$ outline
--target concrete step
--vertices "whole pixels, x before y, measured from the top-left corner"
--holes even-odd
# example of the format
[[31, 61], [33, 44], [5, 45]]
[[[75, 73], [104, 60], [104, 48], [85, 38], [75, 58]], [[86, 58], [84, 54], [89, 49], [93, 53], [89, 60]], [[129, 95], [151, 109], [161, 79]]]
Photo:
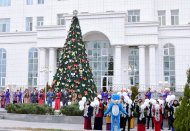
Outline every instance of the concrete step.
[[4, 119], [4, 115], [2, 114], [0, 114], [0, 119]]

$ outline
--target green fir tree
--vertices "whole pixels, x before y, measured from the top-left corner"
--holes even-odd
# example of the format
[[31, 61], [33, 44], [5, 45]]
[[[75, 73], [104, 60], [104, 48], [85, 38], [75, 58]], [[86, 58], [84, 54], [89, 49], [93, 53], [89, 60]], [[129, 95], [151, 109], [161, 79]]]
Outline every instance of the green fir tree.
[[174, 126], [176, 130], [177, 131], [190, 131], [190, 69], [188, 69], [187, 74], [187, 82], [185, 86], [184, 93], [184, 97], [183, 95], [181, 103], [179, 107], [179, 109], [178, 107], [175, 113], [175, 117]]
[[93, 100], [93, 99], [96, 95], [97, 91], [95, 83], [93, 79], [93, 76], [92, 71], [90, 67], [86, 52], [85, 45], [82, 39], [82, 35], [79, 23], [77, 16], [73, 16], [71, 26], [67, 37], [66, 42], [63, 48], [63, 51], [59, 60], [59, 64], [58, 68], [54, 77], [54, 83], [53, 81], [54, 86], [60, 89], [64, 89], [63, 88], [67, 89], [71, 93], [76, 93], [77, 95], [77, 100], [79, 100], [84, 96], [86, 96], [88, 100]]

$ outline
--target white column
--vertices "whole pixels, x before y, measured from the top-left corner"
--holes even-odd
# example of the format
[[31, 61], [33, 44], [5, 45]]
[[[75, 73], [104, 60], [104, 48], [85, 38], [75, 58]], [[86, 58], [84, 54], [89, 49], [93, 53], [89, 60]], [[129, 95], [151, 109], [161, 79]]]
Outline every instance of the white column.
[[46, 49], [44, 48], [40, 48], [40, 61], [39, 59], [40, 67], [40, 71], [39, 75], [40, 73], [39, 77], [40, 75], [39, 85], [42, 86], [46, 85], [46, 72], [44, 70], [46, 66]]
[[151, 87], [156, 85], [156, 66], [155, 68], [156, 65], [156, 61], [155, 63], [156, 59], [155, 54], [156, 56], [155, 51], [155, 45], [150, 45], [149, 48], [149, 71], [150, 85]]
[[139, 86], [141, 87], [145, 87], [145, 46], [143, 45], [141, 46], [139, 46]]
[[113, 90], [117, 91], [115, 90], [121, 90], [118, 88], [121, 88], [121, 46], [115, 46], [115, 50], [114, 61], [114, 85]]
[[48, 81], [51, 86], [53, 79], [54, 74], [55, 76], [56, 68], [56, 48], [49, 48], [49, 81]]

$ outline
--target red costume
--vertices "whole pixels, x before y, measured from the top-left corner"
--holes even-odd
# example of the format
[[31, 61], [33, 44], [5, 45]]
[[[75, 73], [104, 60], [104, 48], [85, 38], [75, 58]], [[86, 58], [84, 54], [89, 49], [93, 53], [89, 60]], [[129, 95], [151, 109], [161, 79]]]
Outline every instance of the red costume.
[[41, 105], [43, 105], [45, 101], [45, 93], [42, 92], [39, 94], [39, 98], [38, 103]]
[[60, 110], [60, 105], [61, 93], [59, 92], [57, 93], [56, 93], [55, 106], [55, 110]]
[[154, 114], [154, 121], [155, 131], [161, 131], [162, 115], [162, 108], [160, 105], [159, 108], [155, 108], [155, 106], [153, 110]]

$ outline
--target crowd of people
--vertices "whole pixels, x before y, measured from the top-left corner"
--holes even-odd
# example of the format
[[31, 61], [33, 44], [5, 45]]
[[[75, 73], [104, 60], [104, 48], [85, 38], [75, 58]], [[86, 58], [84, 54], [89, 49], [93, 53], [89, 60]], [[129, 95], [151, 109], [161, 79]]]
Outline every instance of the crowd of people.
[[[4, 91], [0, 92], [0, 106], [1, 108], [5, 108], [6, 106], [7, 105], [11, 103], [15, 104], [30, 103], [37, 103], [41, 105], [47, 104], [48, 106], [52, 107], [53, 100], [55, 103], [54, 107], [56, 111], [57, 110], [58, 110], [62, 107], [60, 106], [64, 106], [68, 105], [69, 97], [70, 94], [69, 93], [66, 89], [60, 90], [62, 91], [50, 89], [45, 93], [44, 89], [42, 89], [38, 91], [37, 88], [34, 88], [33, 91], [29, 91], [29, 89], [25, 89], [25, 91], [18, 90], [12, 93], [8, 88], [6, 91]], [[62, 104], [62, 105], [60, 104], [61, 102]], [[12, 96], [12, 100], [11, 98]]]
[[[176, 109], [179, 105], [179, 103], [177, 99], [176, 99], [174, 95], [171, 95], [171, 93], [169, 89], [165, 89], [158, 98], [153, 98], [153, 92], [152, 94], [150, 87], [147, 91], [138, 95], [135, 100], [131, 101], [131, 91], [128, 89], [122, 89], [121, 92], [116, 93], [119, 94], [121, 99], [120, 98], [120, 102], [127, 113], [127, 115], [121, 112], [120, 113], [120, 127], [122, 131], [123, 131], [127, 128], [128, 131], [133, 128], [135, 127], [135, 120], [137, 120], [137, 130], [140, 131], [144, 131], [147, 129], [151, 128], [156, 131], [160, 131], [164, 128], [163, 125], [163, 120], [167, 121], [168, 123], [168, 130], [175, 130], [173, 125], [175, 118], [175, 113]], [[108, 107], [112, 99], [111, 100], [112, 93], [110, 93], [104, 89], [101, 94], [97, 95], [97, 96], [94, 101], [88, 101], [84, 102], [84, 109], [80, 106], [80, 110], [84, 110], [84, 129], [91, 130], [92, 128], [91, 118], [93, 117], [94, 119], [94, 124], [93, 129], [96, 130], [102, 130], [103, 123], [103, 119], [105, 118], [106, 124], [106, 130], [111, 130], [111, 114], [104, 116], [104, 114]], [[81, 105], [80, 101], [79, 105]], [[150, 124], [151, 122], [151, 126], [150, 128]]]
[[[174, 130], [174, 125], [173, 125], [175, 118], [175, 113], [176, 109], [179, 105], [179, 103], [175, 96], [171, 94], [170, 90], [167, 88], [162, 92], [158, 98], [155, 98], [150, 88], [145, 92], [142, 93], [141, 90], [134, 101], [131, 98], [132, 93], [130, 89], [123, 89], [117, 93], [120, 97], [120, 102], [123, 108], [127, 113], [127, 115], [121, 112], [120, 113], [120, 126], [123, 131], [125, 131], [126, 126], [128, 131], [135, 127], [135, 118], [137, 122], [138, 131], [144, 131], [147, 129], [151, 128], [156, 131], [159, 131], [163, 129], [163, 121], [165, 118], [168, 122], [168, 130]], [[53, 100], [55, 102], [54, 106], [55, 110], [59, 110], [61, 106], [60, 103], [62, 103], [62, 106], [67, 106], [69, 102], [71, 95], [66, 89], [60, 90], [62, 91], [49, 89], [48, 92], [45, 93], [43, 89], [38, 91], [35, 87], [32, 92], [27, 89], [23, 92], [20, 90], [10, 93], [9, 89], [0, 93], [0, 99], [1, 97], [0, 104], [1, 108], [5, 108], [5, 106], [11, 103], [15, 104], [20, 103], [18, 104], [27, 103], [37, 103], [41, 105], [46, 104], [51, 107], [52, 107]], [[113, 92], [111, 91], [107, 92], [106, 88], [103, 88], [103, 91], [95, 97], [93, 101], [84, 100], [84, 103], [81, 104], [82, 101], [79, 101], [79, 105], [84, 105], [84, 107], [80, 106], [79, 109], [84, 111], [84, 129], [92, 130], [91, 118], [94, 117], [94, 123], [93, 130], [102, 130], [104, 116], [106, 120], [106, 130], [111, 130], [111, 114], [104, 115], [105, 111], [108, 109], [109, 105], [112, 101], [111, 96], [112, 98]], [[151, 122], [151, 127], [149, 126]], [[11, 98], [12, 95], [12, 100]]]

